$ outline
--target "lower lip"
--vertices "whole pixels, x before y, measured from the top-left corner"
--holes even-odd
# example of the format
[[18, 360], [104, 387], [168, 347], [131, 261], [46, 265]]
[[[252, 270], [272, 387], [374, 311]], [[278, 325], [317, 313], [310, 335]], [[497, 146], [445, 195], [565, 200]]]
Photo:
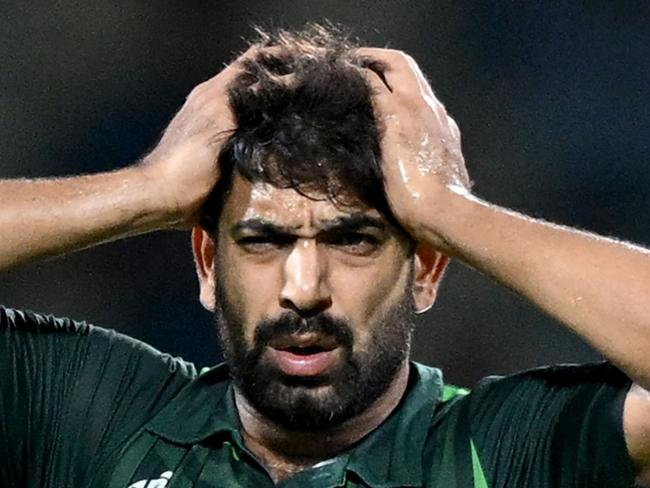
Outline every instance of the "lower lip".
[[281, 350], [270, 348], [269, 351], [272, 359], [285, 374], [293, 376], [314, 376], [322, 374], [332, 367], [339, 361], [340, 357], [339, 348], [305, 355], [295, 354], [287, 350]]

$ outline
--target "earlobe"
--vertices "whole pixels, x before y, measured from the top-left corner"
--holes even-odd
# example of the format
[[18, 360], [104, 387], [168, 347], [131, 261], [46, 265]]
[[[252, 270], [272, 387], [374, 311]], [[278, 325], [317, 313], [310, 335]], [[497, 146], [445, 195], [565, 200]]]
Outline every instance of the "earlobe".
[[445, 270], [449, 262], [449, 257], [441, 253], [435, 249], [424, 244], [418, 244], [414, 259], [414, 266], [413, 295], [415, 307], [415, 312], [419, 314], [427, 311], [432, 307], [435, 302], [439, 285]]
[[215, 283], [214, 268], [215, 246], [214, 240], [205, 230], [197, 226], [192, 229], [192, 246], [196, 270], [200, 288], [199, 297], [201, 303], [208, 311], [214, 311], [215, 307]]

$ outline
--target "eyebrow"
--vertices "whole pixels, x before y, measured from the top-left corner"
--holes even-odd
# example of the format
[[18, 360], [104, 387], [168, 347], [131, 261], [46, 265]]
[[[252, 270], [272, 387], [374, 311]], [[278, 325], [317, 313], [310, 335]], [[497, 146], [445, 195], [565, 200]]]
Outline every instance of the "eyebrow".
[[[360, 214], [343, 215], [326, 221], [316, 226], [319, 232], [337, 232], [356, 231], [368, 228], [374, 228], [381, 231], [385, 230], [387, 226], [384, 220], [381, 218], [359, 213]], [[235, 235], [244, 232], [252, 232], [260, 234], [291, 234], [301, 227], [299, 226], [282, 226], [268, 220], [259, 218], [252, 218], [237, 222], [230, 230], [230, 235]]]

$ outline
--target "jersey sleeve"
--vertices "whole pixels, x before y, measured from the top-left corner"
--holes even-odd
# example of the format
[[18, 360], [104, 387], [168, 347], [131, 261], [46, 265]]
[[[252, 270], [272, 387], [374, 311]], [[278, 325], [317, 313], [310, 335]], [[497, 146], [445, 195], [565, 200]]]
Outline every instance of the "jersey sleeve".
[[626, 447], [623, 429], [623, 405], [631, 381], [609, 362], [589, 365], [567, 365], [538, 369], [503, 378], [489, 378], [480, 383], [469, 396], [470, 434], [490, 488], [507, 487], [525, 487], [529, 488], [568, 487], [631, 488], [634, 483], [634, 468]]
[[196, 374], [192, 365], [163, 354], [140, 342], [115, 332], [79, 322], [8, 309], [0, 308], [0, 455], [0, 477], [2, 486], [50, 486], [51, 480], [62, 480], [51, 486], [82, 486], [86, 477], [106, 455], [112, 454]]

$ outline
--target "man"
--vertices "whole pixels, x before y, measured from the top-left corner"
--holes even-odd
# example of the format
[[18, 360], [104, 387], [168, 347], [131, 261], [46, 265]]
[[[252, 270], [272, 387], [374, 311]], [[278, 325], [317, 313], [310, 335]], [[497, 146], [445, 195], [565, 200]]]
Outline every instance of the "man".
[[[411, 57], [396, 51], [352, 47], [321, 28], [265, 37], [217, 76], [194, 89], [156, 147], [140, 164], [113, 173], [53, 180], [0, 182], [0, 265], [4, 270], [23, 262], [157, 229], [191, 227], [202, 304], [214, 312], [227, 363], [197, 375], [192, 365], [161, 354], [132, 339], [85, 324], [1, 308], [3, 374], [0, 384], [2, 480], [10, 486], [210, 487], [215, 486], [258, 486], [603, 487], [650, 483], [650, 360], [650, 312], [646, 304], [650, 289], [650, 253], [638, 247], [537, 221], [481, 201], [470, 193], [457, 130]], [[412, 313], [430, 309], [449, 257], [460, 259], [532, 300], [602, 352], [612, 363], [546, 368], [482, 382], [470, 393], [443, 384], [438, 370], [409, 362]]]

